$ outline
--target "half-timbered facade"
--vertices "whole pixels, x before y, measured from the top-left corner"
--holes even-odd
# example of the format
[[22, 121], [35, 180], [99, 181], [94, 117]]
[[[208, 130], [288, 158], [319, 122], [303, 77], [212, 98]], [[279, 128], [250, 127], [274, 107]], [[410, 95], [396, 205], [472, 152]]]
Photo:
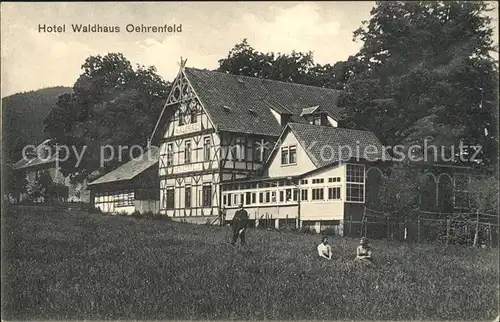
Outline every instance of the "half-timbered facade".
[[91, 194], [91, 201], [94, 207], [106, 213], [126, 213], [130, 214], [136, 211], [142, 213], [148, 212], [159, 213], [159, 198], [158, 175], [157, 167], [158, 165], [158, 150], [152, 149], [135, 159], [133, 159], [89, 183], [89, 187]]
[[260, 176], [265, 162], [283, 128], [291, 122], [329, 126], [336, 126], [338, 117], [335, 104], [339, 91], [295, 84], [234, 75], [198, 69], [181, 67], [151, 138], [152, 144], [160, 146], [159, 169], [160, 191], [160, 213], [182, 220], [194, 222], [204, 222], [218, 217], [221, 210], [222, 198], [221, 183], [246, 178], [256, 178]]

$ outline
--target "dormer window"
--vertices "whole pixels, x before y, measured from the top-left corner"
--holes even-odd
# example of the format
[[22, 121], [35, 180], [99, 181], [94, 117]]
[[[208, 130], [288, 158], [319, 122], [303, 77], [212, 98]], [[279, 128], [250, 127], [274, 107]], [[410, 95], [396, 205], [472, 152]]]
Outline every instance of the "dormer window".
[[316, 125], [322, 125], [321, 119], [322, 119], [321, 115], [317, 114], [318, 115], [312, 115], [308, 117], [309, 124]]
[[307, 120], [309, 124], [316, 125], [327, 125], [326, 118], [326, 114], [320, 110], [319, 106], [313, 106], [311, 107], [303, 108], [301, 115], [302, 116]]

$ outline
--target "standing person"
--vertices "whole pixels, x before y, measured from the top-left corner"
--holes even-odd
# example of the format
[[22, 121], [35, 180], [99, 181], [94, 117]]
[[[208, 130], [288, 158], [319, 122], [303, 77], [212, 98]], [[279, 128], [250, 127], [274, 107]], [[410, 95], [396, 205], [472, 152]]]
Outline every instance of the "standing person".
[[223, 227], [224, 227], [225, 223], [226, 215], [226, 208], [223, 206], [220, 211], [220, 226]]
[[357, 253], [355, 261], [363, 264], [368, 267], [374, 267], [374, 265], [372, 255], [372, 250], [370, 246], [369, 247], [369, 242], [368, 238], [364, 237], [362, 237], [360, 241], [360, 245], [357, 248]]
[[243, 203], [239, 202], [238, 209], [235, 214], [233, 220], [232, 224], [233, 232], [233, 238], [231, 244], [235, 245], [239, 237], [242, 245], [246, 245], [245, 236], [245, 231], [247, 227], [248, 223], [248, 215], [247, 211], [243, 208]]
[[332, 258], [332, 254], [331, 247], [328, 243], [328, 239], [325, 235], [325, 237], [323, 237], [322, 242], [318, 245], [317, 250], [320, 257], [330, 260]]

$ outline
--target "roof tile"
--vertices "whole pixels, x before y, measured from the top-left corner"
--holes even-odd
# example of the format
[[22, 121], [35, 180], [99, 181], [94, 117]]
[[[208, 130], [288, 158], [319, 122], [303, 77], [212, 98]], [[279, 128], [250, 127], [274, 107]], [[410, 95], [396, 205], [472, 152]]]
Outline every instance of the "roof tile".
[[[210, 117], [218, 130], [261, 135], [280, 136], [282, 127], [270, 111], [270, 107], [282, 114], [292, 114], [291, 121], [305, 122], [300, 116], [304, 108], [318, 106], [336, 120], [340, 117], [336, 103], [341, 91], [337, 90], [251, 77], [185, 67], [185, 73], [198, 96], [207, 110]], [[249, 109], [255, 110], [255, 114], [248, 114]], [[229, 106], [232, 111], [228, 111], [223, 106]]]

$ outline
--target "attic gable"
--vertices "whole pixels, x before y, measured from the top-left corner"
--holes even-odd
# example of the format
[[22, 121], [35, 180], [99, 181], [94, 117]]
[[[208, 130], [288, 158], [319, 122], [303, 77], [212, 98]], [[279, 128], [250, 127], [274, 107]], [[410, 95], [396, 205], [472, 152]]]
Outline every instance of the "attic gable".
[[153, 142], [155, 138], [161, 130], [160, 129], [175, 112], [176, 107], [184, 113], [185, 113], [195, 105], [194, 102], [197, 101], [208, 117], [211, 123], [215, 126], [211, 119], [210, 112], [206, 110], [200, 97], [198, 96], [190, 82], [183, 66], [182, 65], [172, 85], [170, 92], [150, 138], [150, 141]]

